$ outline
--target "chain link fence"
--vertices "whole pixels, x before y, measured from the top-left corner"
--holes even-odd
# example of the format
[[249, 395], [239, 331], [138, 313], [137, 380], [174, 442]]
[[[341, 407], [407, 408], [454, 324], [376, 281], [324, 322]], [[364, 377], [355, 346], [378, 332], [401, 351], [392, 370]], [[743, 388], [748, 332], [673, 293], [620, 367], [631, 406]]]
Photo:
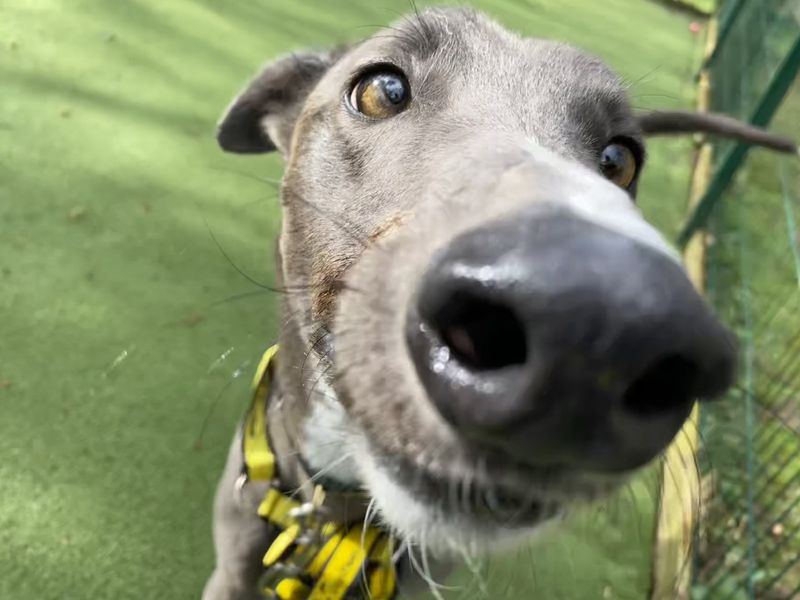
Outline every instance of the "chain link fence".
[[[703, 408], [701, 421], [704, 508], [696, 545], [692, 596], [694, 600], [800, 599], [800, 236], [800, 160], [755, 151], [745, 164], [747, 148], [734, 142], [715, 143], [713, 176], [704, 196], [682, 232], [683, 241], [701, 227], [707, 227], [707, 288], [710, 300], [740, 338], [741, 356], [739, 383], [726, 400]], [[796, 80], [800, 59], [800, 0], [728, 0], [719, 7], [717, 46], [704, 65], [711, 79], [711, 108], [764, 126], [772, 122], [773, 129], [800, 139], [800, 86]]]

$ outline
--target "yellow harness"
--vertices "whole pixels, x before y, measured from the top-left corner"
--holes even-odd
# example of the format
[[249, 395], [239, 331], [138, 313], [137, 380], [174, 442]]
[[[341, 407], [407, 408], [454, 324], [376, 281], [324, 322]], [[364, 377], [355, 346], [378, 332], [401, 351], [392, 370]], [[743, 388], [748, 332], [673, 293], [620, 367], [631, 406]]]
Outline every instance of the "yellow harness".
[[303, 504], [280, 490], [276, 477], [276, 461], [269, 442], [266, 421], [268, 399], [278, 347], [274, 345], [264, 353], [255, 376], [253, 402], [243, 424], [242, 446], [247, 480], [268, 481], [271, 485], [258, 509], [258, 515], [280, 531], [263, 557], [264, 574], [259, 585], [266, 597], [282, 600], [335, 600], [369, 598], [376, 600], [390, 600], [396, 593], [396, 574], [392, 539], [386, 531], [375, 526], [363, 527], [361, 523], [337, 523], [323, 518], [324, 489], [316, 485], [312, 501]]

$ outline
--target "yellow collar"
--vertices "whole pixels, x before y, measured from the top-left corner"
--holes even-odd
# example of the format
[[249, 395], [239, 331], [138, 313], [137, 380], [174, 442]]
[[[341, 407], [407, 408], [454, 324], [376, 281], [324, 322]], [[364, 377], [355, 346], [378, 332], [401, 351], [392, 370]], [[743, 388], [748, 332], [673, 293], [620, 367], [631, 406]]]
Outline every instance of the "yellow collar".
[[271, 450], [266, 420], [268, 399], [278, 350], [277, 344], [268, 349], [263, 355], [254, 379], [254, 392], [252, 404], [243, 424], [242, 444], [246, 478], [257, 481], [269, 481], [271, 485], [258, 509], [258, 515], [280, 531], [263, 557], [264, 573], [260, 585], [266, 597], [284, 600], [338, 600], [370, 597], [375, 600], [390, 600], [396, 593], [396, 570], [393, 558], [393, 541], [389, 533], [376, 526], [363, 527], [361, 523], [340, 523], [324, 519], [325, 491], [317, 485], [311, 501], [304, 503], [281, 491], [275, 456]]

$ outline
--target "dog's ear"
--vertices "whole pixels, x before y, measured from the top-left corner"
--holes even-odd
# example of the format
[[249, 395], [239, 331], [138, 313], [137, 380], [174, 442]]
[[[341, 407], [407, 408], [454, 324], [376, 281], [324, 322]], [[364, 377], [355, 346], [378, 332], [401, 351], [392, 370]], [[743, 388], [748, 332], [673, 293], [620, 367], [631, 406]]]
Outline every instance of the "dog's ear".
[[725, 115], [713, 113], [704, 113], [685, 111], [654, 111], [637, 116], [644, 135], [662, 135], [694, 133], [699, 132], [722, 137], [735, 139], [750, 144], [760, 146], [784, 153], [798, 153], [798, 144], [791, 139], [775, 134]]
[[345, 52], [344, 47], [329, 52], [297, 53], [280, 58], [266, 66], [234, 100], [225, 112], [218, 126], [217, 139], [220, 146], [227, 152], [242, 153], [263, 153], [279, 150], [286, 155], [290, 142], [295, 122], [307, 97], [324, 74]]

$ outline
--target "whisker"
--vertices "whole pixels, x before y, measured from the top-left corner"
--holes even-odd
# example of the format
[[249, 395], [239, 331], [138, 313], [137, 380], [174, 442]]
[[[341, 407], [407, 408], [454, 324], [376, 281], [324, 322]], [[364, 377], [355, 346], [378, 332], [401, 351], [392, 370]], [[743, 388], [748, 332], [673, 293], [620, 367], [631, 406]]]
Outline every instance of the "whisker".
[[477, 586], [480, 596], [488, 599], [489, 595], [486, 578], [484, 573], [482, 573], [481, 564], [471, 555], [466, 547], [460, 546], [459, 545], [458, 550], [467, 568], [470, 572], [472, 576], [472, 580]]
[[260, 176], [253, 174], [235, 170], [233, 169], [216, 166], [210, 166], [209, 169], [236, 175], [270, 185], [275, 191], [279, 191], [281, 185], [281, 181]]
[[208, 308], [213, 308], [232, 302], [249, 298], [256, 296], [269, 294], [271, 290], [260, 289], [258, 290], [253, 290], [236, 294], [214, 302], [208, 305]]
[[228, 380], [219, 391], [207, 409], [197, 436], [194, 442], [193, 446], [196, 450], [202, 448], [202, 442], [210, 420], [218, 405], [221, 399], [237, 379], [241, 377], [245, 370], [250, 364], [251, 361], [248, 359], [232, 372]]
[[[374, 517], [373, 513], [375, 505], [375, 498], [371, 498], [366, 509], [361, 532], [360, 544], [361, 548], [367, 551], [366, 544], [366, 537], [367, 531], [371, 524]], [[367, 561], [366, 560], [361, 563], [361, 573], [362, 585], [369, 599], [371, 600], [373, 596], [366, 573], [366, 565]]]
[[343, 463], [353, 458], [353, 454], [348, 452], [344, 454], [340, 457], [330, 463], [325, 467], [319, 470], [314, 474], [310, 476], [310, 480], [314, 482], [318, 481], [322, 477]]
[[233, 269], [251, 283], [261, 288], [272, 291], [279, 291], [266, 284], [260, 282], [240, 268], [231, 258], [222, 246], [213, 231], [208, 221], [204, 218], [204, 221], [209, 234], [220, 252]]

